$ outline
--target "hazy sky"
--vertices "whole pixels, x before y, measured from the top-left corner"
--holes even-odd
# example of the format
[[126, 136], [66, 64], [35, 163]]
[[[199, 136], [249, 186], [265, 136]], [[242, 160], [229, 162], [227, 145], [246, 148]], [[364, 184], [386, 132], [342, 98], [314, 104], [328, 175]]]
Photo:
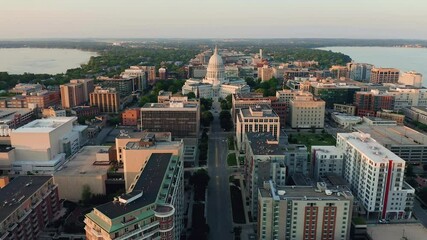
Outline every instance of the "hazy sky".
[[11, 38], [106, 38], [151, 37], [212, 38], [308, 38], [405, 38], [427, 39], [427, 0], [0, 0], [0, 39]]

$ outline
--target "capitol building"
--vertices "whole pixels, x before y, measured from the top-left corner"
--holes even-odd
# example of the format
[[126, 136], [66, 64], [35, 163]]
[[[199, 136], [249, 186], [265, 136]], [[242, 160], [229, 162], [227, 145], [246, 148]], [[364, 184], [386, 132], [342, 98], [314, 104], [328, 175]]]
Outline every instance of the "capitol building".
[[225, 69], [223, 61], [221, 57], [218, 53], [218, 49], [215, 48], [214, 52], [209, 61], [206, 75], [204, 79], [187, 79], [182, 89], [182, 94], [185, 95], [192, 92], [199, 98], [213, 99], [217, 101], [219, 97], [225, 99], [228, 95], [238, 93], [250, 93], [250, 87], [246, 83], [245, 79], [235, 78], [225, 78]]

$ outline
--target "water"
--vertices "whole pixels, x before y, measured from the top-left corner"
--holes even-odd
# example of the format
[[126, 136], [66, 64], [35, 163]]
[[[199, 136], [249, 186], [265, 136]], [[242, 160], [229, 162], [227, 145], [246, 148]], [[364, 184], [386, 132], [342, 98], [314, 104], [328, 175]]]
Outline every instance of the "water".
[[402, 73], [402, 71], [407, 71], [414, 70], [422, 74], [423, 74], [423, 86], [427, 86], [427, 48], [404, 48], [382, 47], [328, 47], [319, 49], [326, 50], [330, 50], [334, 52], [340, 52], [350, 56], [355, 62], [368, 63], [375, 65], [377, 67], [392, 67], [400, 69]]
[[5, 71], [11, 74], [36, 73], [45, 73], [50, 74], [65, 73], [67, 69], [80, 67], [80, 65], [88, 62], [91, 56], [96, 56], [97, 54], [93, 52], [89, 52], [73, 49], [60, 49], [38, 48], [0, 48], [0, 73]]

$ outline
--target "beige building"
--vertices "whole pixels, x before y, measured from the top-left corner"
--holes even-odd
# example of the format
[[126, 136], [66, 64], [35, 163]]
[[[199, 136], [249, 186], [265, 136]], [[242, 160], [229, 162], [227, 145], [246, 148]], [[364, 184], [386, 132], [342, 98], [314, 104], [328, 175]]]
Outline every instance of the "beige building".
[[420, 88], [422, 87], [423, 79], [423, 75], [420, 73], [414, 71], [410, 71], [408, 72], [404, 72], [399, 78], [399, 83], [416, 87], [416, 88]]
[[356, 106], [352, 105], [342, 104], [333, 104], [334, 108], [334, 111], [337, 112], [341, 113], [345, 113], [349, 115], [354, 116], [356, 115]]
[[49, 107], [42, 110], [42, 114], [43, 118], [56, 117], [66, 117], [66, 110], [62, 109], [58, 109], [53, 107]]
[[399, 77], [400, 73], [399, 69], [391, 68], [373, 68], [371, 69], [370, 82], [373, 83], [396, 83], [399, 81]]
[[280, 119], [278, 115], [274, 112], [270, 106], [264, 105], [258, 105], [256, 106], [251, 106], [248, 108], [242, 108], [237, 110], [236, 125], [236, 135], [237, 143], [239, 150], [243, 149], [243, 138], [246, 133], [253, 132], [270, 132], [278, 139], [280, 136]]
[[294, 99], [290, 103], [291, 127], [294, 128], [324, 128], [325, 108], [325, 101], [319, 99], [313, 98], [313, 94], [306, 92], [300, 92], [295, 95]]
[[75, 202], [82, 200], [82, 193], [84, 186], [89, 186], [91, 194], [106, 194], [106, 188], [105, 181], [107, 178], [107, 173], [110, 166], [109, 155], [109, 147], [101, 146], [84, 146], [78, 153], [74, 155], [61, 167], [53, 175], [55, 184], [57, 184], [59, 188], [59, 199], [66, 199]]
[[83, 88], [84, 102], [88, 102], [89, 100], [89, 94], [94, 91], [94, 80], [92, 79], [73, 79], [69, 81], [71, 82], [69, 83], [73, 84], [77, 84], [79, 83], [83, 85]]
[[60, 86], [61, 98], [62, 107], [65, 108], [71, 108], [80, 105], [85, 102], [84, 89], [83, 83], [68, 83]]
[[258, 190], [259, 207], [258, 216], [258, 239], [262, 240], [281, 239], [335, 239], [344, 240], [349, 239], [353, 204], [353, 196], [350, 190], [346, 188], [339, 188], [327, 189], [325, 182], [318, 183], [317, 187], [307, 186], [298, 186], [276, 187], [273, 181], [264, 182], [264, 187]]
[[258, 70], [258, 78], [262, 79], [260, 80], [263, 81], [268, 81], [274, 77], [274, 73], [273, 68], [272, 68], [267, 65], [262, 66], [264, 67], [259, 67]]
[[118, 113], [120, 109], [120, 99], [119, 95], [114, 88], [109, 88], [107, 89], [99, 87], [96, 87], [93, 93], [90, 93], [90, 105], [92, 106], [96, 106], [99, 108], [101, 113]]

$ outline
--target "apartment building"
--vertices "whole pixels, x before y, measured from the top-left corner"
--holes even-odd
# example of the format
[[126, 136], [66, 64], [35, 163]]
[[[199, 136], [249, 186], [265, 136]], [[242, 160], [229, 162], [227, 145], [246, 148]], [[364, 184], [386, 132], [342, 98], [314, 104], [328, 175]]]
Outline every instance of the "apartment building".
[[159, 239], [170, 240], [179, 239], [183, 230], [184, 198], [183, 173], [183, 164], [178, 155], [170, 153], [151, 153], [148, 158], [133, 181], [131, 186], [127, 193], [115, 198], [113, 201], [96, 207], [90, 213], [86, 214], [85, 223], [86, 238], [89, 240], [130, 239]]
[[423, 80], [423, 75], [420, 73], [413, 71], [403, 72], [402, 74], [399, 78], [399, 83], [402, 84], [409, 85], [418, 88], [422, 88]]
[[370, 64], [362, 63], [358, 63], [350, 62], [352, 63], [347, 63], [347, 67], [349, 71], [349, 78], [356, 81], [366, 82], [370, 82], [371, 70], [374, 66]]
[[85, 102], [86, 98], [84, 94], [85, 94], [84, 87], [83, 83], [76, 82], [78, 83], [69, 83], [61, 85], [60, 84], [61, 99], [62, 107], [65, 108], [71, 108], [76, 106], [81, 105]]
[[400, 73], [399, 69], [391, 68], [372, 68], [371, 71], [370, 82], [373, 83], [396, 83], [399, 81], [399, 77]]
[[145, 90], [148, 86], [148, 78], [149, 74], [145, 69], [140, 66], [132, 66], [128, 69], [125, 69], [125, 71], [121, 73], [121, 77], [124, 78], [136, 78], [135, 81], [135, 85], [136, 89], [134, 90], [141, 90], [139, 91]]
[[339, 79], [344, 78], [344, 79], [349, 77], [349, 69], [345, 66], [333, 65], [329, 70], [333, 78]]
[[298, 92], [290, 102], [290, 108], [291, 128], [324, 128], [325, 108], [325, 101], [320, 99], [314, 98], [312, 94], [307, 92]]
[[140, 116], [141, 116], [139, 108], [134, 108], [130, 109], [127, 109], [123, 111], [121, 115], [122, 121], [122, 125], [127, 126], [136, 126], [139, 124]]
[[61, 208], [58, 195], [58, 187], [54, 184], [52, 176], [17, 176], [4, 187], [0, 189], [0, 218], [0, 239], [7, 240], [23, 239], [24, 240], [37, 239], [38, 235], [43, 231], [48, 224], [52, 222], [59, 212]]
[[272, 68], [267, 65], [262, 66], [264, 67], [259, 67], [258, 70], [258, 78], [260, 78], [262, 82], [267, 81], [268, 81], [274, 77], [274, 73], [273, 68]]
[[26, 95], [27, 106], [30, 107], [30, 105], [35, 106], [39, 108], [47, 108], [51, 106], [55, 106], [60, 104], [61, 100], [60, 96], [60, 92], [56, 91], [51, 91], [43, 90], [36, 92], [32, 92]]
[[90, 93], [90, 105], [93, 106], [97, 106], [99, 109], [101, 113], [118, 113], [121, 108], [120, 102], [120, 98], [119, 94], [114, 88], [110, 88], [106, 89], [107, 88], [96, 87], [94, 91], [95, 92]]
[[404, 108], [414, 106], [427, 106], [427, 89], [404, 88], [396, 88], [387, 91], [387, 94], [394, 96], [394, 106], [393, 110], [398, 111]]
[[26, 97], [24, 96], [18, 95], [20, 96], [16, 96], [8, 98], [1, 98], [0, 101], [0, 108], [27, 108], [28, 106], [26, 99]]
[[393, 110], [395, 102], [395, 96], [388, 93], [380, 92], [377, 90], [372, 90], [369, 92], [357, 92], [355, 96], [354, 104], [357, 109], [357, 115], [362, 117], [363, 116], [375, 116], [376, 112], [382, 110]]
[[411, 217], [415, 190], [408, 184], [404, 181], [405, 161], [394, 153], [380, 144], [368, 134], [356, 132], [351, 133], [337, 133], [337, 148], [344, 152], [344, 178], [350, 185], [351, 189], [366, 212], [367, 216], [371, 216], [383, 219], [406, 219]]
[[88, 102], [89, 100], [89, 94], [94, 91], [94, 80], [92, 79], [73, 79], [69, 81], [71, 82], [69, 83], [74, 84], [79, 84], [79, 83], [83, 85], [83, 88], [84, 102]]
[[111, 78], [109, 77], [98, 77], [97, 80], [99, 80], [102, 87], [106, 88], [115, 89], [119, 96], [123, 98], [132, 94], [133, 92], [134, 91], [139, 90], [137, 84], [138, 81], [138, 77], [124, 76], [123, 74], [123, 76]]
[[323, 182], [318, 183], [317, 187], [307, 186], [278, 186], [271, 180], [264, 183], [263, 187], [259, 188], [258, 193], [259, 204], [257, 233], [260, 240], [283, 239], [337, 239], [344, 240], [349, 239], [353, 204], [353, 194], [347, 189], [343, 187], [328, 189]]
[[344, 155], [343, 151], [339, 149], [335, 146], [311, 146], [311, 157], [312, 159], [311, 164], [312, 176], [316, 181], [322, 177], [326, 176], [327, 174], [334, 173], [342, 177], [344, 166]]

